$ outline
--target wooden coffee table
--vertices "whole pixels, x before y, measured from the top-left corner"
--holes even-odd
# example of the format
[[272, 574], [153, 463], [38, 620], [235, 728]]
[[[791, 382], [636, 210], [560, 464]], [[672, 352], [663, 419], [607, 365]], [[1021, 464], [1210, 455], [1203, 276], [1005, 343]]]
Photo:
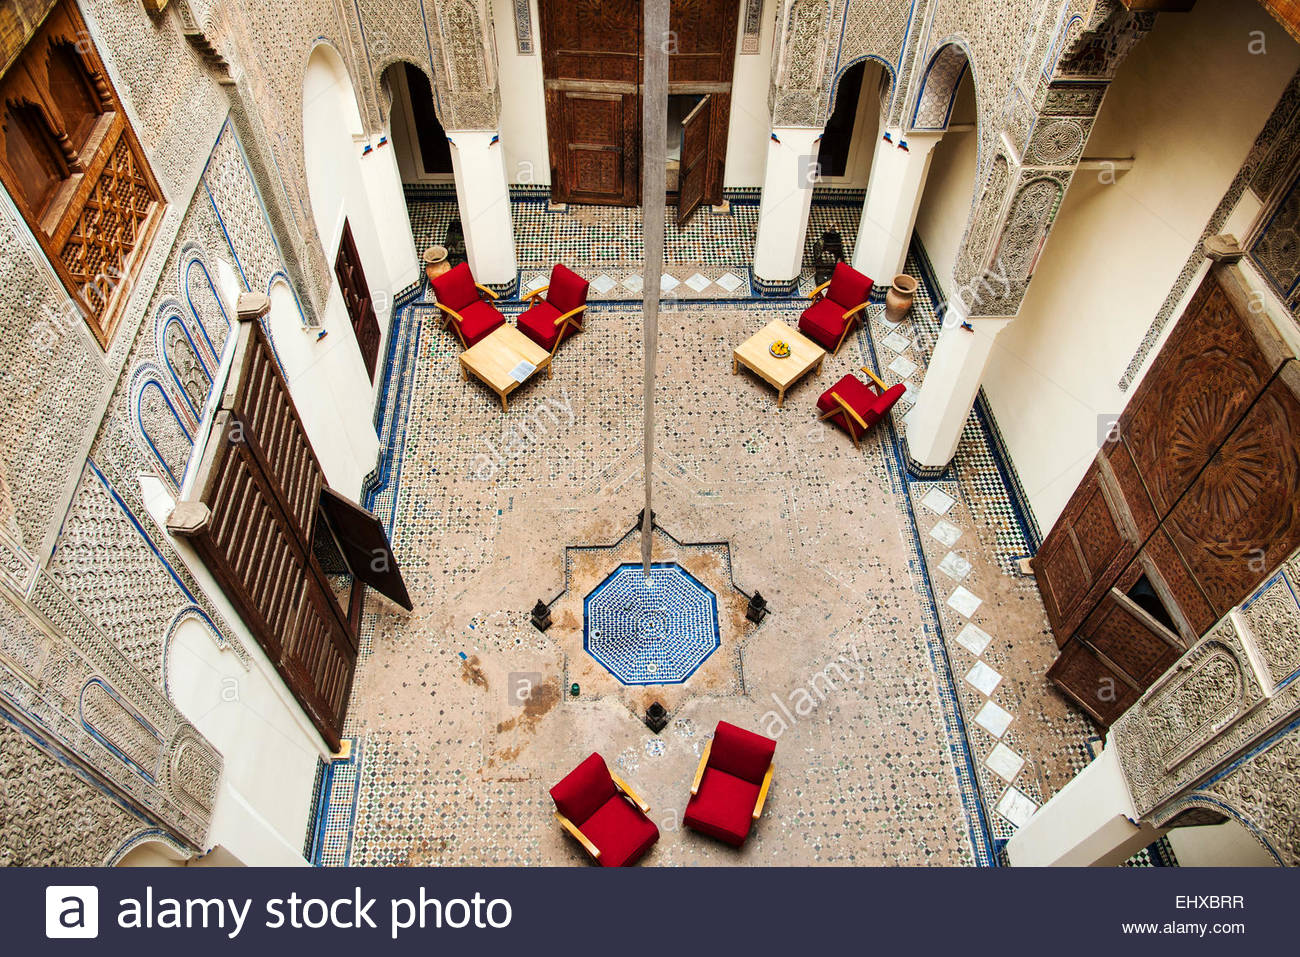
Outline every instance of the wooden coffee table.
[[[508, 411], [508, 395], [540, 369], [545, 368], [549, 377], [551, 354], [539, 346], [513, 326], [506, 324], [496, 329], [485, 338], [460, 355], [461, 374], [467, 381], [471, 372], [496, 392], [501, 400], [503, 411]], [[521, 362], [533, 365], [533, 370], [521, 366]]]
[[[740, 365], [744, 365], [778, 390], [778, 407], [782, 406], [786, 390], [801, 377], [810, 371], [818, 372], [826, 353], [820, 346], [800, 334], [782, 321], [778, 320], [770, 323], [735, 349], [733, 355], [733, 374], [738, 374]], [[768, 349], [778, 339], [786, 341], [790, 348], [790, 355], [784, 358], [775, 358]]]

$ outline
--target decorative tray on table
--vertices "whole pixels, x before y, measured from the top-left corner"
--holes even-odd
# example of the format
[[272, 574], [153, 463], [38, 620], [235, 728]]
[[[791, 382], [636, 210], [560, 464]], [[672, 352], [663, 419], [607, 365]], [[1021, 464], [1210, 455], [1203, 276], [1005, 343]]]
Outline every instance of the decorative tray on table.
[[769, 351], [772, 356], [776, 358], [785, 358], [790, 356], [791, 352], [789, 344], [784, 340], [778, 339], [769, 346]]

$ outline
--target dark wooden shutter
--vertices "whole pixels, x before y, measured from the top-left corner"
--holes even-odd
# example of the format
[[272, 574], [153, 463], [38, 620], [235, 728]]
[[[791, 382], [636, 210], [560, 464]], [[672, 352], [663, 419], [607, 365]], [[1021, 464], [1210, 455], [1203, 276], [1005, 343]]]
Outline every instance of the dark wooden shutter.
[[356, 638], [310, 545], [324, 478], [260, 324], [242, 317], [234, 364], [190, 497], [178, 504], [167, 524], [174, 533], [189, 539], [331, 748], [339, 748], [356, 661]]
[[321, 488], [320, 493], [321, 509], [327, 520], [346, 562], [354, 577], [368, 585], [408, 611], [412, 610], [413, 606], [392, 549], [381, 523], [373, 514], [329, 488]]
[[345, 220], [340, 246], [336, 260], [335, 269], [345, 306], [370, 379], [374, 381], [381, 335], [371, 295], [349, 225]]
[[710, 155], [712, 104], [711, 97], [705, 96], [695, 106], [683, 122], [679, 180], [679, 191], [677, 223], [680, 227], [702, 206], [707, 198], [707, 177]]

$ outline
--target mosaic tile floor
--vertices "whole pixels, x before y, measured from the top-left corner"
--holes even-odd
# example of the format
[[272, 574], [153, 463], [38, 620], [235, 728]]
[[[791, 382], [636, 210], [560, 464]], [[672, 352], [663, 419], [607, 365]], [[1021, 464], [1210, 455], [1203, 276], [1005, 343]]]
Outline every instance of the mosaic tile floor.
[[[645, 864], [995, 864], [1002, 842], [1088, 761], [1093, 727], [1043, 679], [1056, 650], [1033, 581], [1015, 574], [1015, 558], [1033, 551], [1038, 534], [1001, 459], [990, 415], [976, 406], [954, 465], [936, 481], [917, 481], [904, 472], [899, 444], [907, 402], [856, 451], [844, 434], [817, 421], [813, 401], [826, 384], [867, 361], [887, 380], [919, 385], [938, 326], [924, 258], [917, 255], [908, 269], [924, 281], [913, 314], [895, 328], [873, 304], [864, 331], [820, 374], [793, 386], [782, 409], [761, 381], [729, 375], [731, 348], [773, 318], [798, 319], [797, 301], [665, 304], [661, 317], [655, 510], [664, 532], [655, 535], [654, 560], [681, 563], [718, 595], [722, 646], [684, 684], [628, 690], [582, 650], [582, 599], [639, 548], [629, 530], [641, 505], [639, 307], [614, 301], [592, 310], [585, 332], [563, 347], [551, 378], [527, 383], [504, 415], [490, 393], [458, 376], [455, 344], [422, 301], [403, 306], [392, 342], [380, 424], [385, 454], [370, 502], [388, 527], [417, 609], [407, 618], [368, 609], [348, 728], [352, 755], [326, 773], [315, 859], [324, 864], [579, 864], [584, 855], [553, 823], [547, 788], [595, 749], [650, 802], [662, 835]], [[763, 819], [739, 853], [681, 828], [679, 821], [698, 756], [719, 718], [778, 737], [778, 773]], [[743, 622], [744, 594], [757, 589], [773, 613], [757, 629]], [[657, 697], [672, 719], [658, 737], [641, 724], [640, 712]], [[536, 598], [550, 600], [555, 624], [543, 635], [527, 619]]]
[[[641, 261], [643, 255], [640, 208], [577, 206], [552, 212], [542, 197], [530, 196], [512, 203], [521, 286], [525, 293], [548, 283], [550, 266], [561, 261], [589, 280], [591, 299], [640, 300], [644, 289]], [[665, 232], [665, 268], [660, 287], [666, 297], [685, 299], [747, 299], [753, 291], [750, 265], [758, 219], [757, 196], [736, 195], [727, 213], [716, 213], [705, 207], [681, 229], [669, 218]], [[862, 194], [835, 190], [813, 203], [799, 288], [805, 293], [813, 289], [813, 244], [827, 229], [839, 230], [845, 242], [846, 256], [850, 257], [862, 206]], [[408, 207], [417, 249], [445, 241], [447, 227], [458, 214], [454, 192], [415, 187], [407, 192]]]

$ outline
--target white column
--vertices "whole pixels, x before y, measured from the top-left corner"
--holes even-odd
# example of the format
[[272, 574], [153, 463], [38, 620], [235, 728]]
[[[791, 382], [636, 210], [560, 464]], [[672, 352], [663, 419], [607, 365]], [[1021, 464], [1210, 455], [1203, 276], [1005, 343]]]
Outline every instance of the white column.
[[[372, 146], [371, 152], [360, 157], [360, 171], [376, 230], [378, 245], [382, 251], [387, 269], [387, 288], [394, 292], [422, 279], [421, 265], [416, 251], [401, 179], [391, 135], [386, 133], [389, 142], [383, 146]], [[378, 284], [372, 280], [370, 284], [373, 292]], [[381, 316], [381, 322], [387, 325], [387, 316]]]
[[512, 284], [518, 275], [510, 200], [502, 148], [495, 130], [454, 130], [447, 133], [452, 145], [451, 153], [458, 201], [468, 260], [476, 281], [485, 284]]
[[813, 190], [816, 180], [817, 141], [824, 131], [817, 128], [773, 128], [769, 141], [754, 255], [754, 272], [758, 279], [771, 283], [791, 282], [800, 276]]
[[900, 129], [891, 129], [877, 141], [871, 168], [868, 188], [853, 254], [852, 265], [882, 287], [890, 284], [894, 276], [902, 272], [930, 165], [933, 149], [942, 137], [943, 133], [913, 133], [905, 136]]
[[1035, 813], [1028, 823], [1019, 829], [1006, 845], [1008, 860], [1012, 866], [1117, 866], [1160, 837], [1165, 830], [1134, 822], [1137, 815], [1114, 748], [1108, 748]]
[[954, 455], [968, 416], [973, 406], [995, 340], [999, 332], [1011, 322], [1011, 318], [987, 318], [969, 319], [969, 310], [959, 296], [954, 296], [950, 302], [915, 405], [906, 418], [906, 438], [909, 457], [918, 465], [937, 469], [946, 466]]

